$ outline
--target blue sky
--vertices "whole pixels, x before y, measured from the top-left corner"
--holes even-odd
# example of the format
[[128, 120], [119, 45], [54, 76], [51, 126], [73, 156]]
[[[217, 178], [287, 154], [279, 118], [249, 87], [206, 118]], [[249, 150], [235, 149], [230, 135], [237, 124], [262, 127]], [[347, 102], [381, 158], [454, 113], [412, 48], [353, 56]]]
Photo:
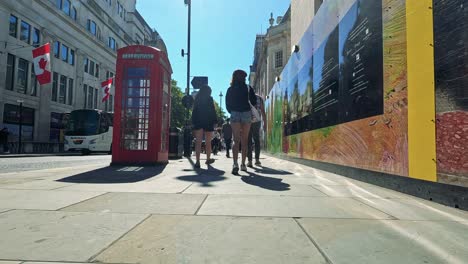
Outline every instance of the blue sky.
[[[253, 60], [253, 53], [256, 34], [265, 33], [269, 25], [268, 21], [272, 11], [275, 18], [284, 15], [290, 5], [290, 0], [239, 0], [235, 1], [219, 0], [192, 0], [192, 31], [191, 44], [192, 48], [191, 71], [191, 76], [208, 76], [210, 85], [213, 90], [213, 98], [219, 103], [219, 94], [222, 90], [224, 96], [229, 85], [232, 71], [239, 68], [249, 72], [249, 67]], [[186, 58], [181, 57], [180, 52], [182, 48], [186, 49], [187, 43], [187, 8], [182, 0], [137, 0], [137, 8], [149, 25], [157, 30], [163, 38], [168, 48], [169, 56], [174, 72], [172, 77], [185, 92], [186, 85]], [[223, 109], [225, 105], [223, 96]]]

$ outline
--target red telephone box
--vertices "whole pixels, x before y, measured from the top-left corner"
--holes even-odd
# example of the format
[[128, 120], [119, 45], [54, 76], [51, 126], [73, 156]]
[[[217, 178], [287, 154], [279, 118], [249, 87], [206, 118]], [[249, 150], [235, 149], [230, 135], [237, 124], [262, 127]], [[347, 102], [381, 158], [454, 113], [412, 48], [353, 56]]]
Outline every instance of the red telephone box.
[[112, 164], [151, 165], [168, 162], [169, 135], [171, 82], [172, 69], [169, 61], [165, 53], [153, 47], [137, 45], [118, 49], [117, 68], [115, 86], [115, 107], [112, 150]]

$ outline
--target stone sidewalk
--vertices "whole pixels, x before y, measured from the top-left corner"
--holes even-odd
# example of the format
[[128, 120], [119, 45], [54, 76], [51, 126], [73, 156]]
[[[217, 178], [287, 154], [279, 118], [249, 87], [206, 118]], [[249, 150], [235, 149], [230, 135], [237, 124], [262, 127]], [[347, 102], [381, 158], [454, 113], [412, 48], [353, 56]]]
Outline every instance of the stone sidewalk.
[[110, 159], [104, 164], [25, 172], [0, 174], [0, 264], [25, 263], [255, 263], [360, 263], [468, 263], [468, 213], [326, 172], [271, 157], [262, 160], [264, 167], [258, 167], [238, 176], [230, 175], [231, 161], [219, 155], [212, 167], [194, 170], [190, 160], [171, 161], [167, 166], [150, 168], [130, 167], [109, 168]]

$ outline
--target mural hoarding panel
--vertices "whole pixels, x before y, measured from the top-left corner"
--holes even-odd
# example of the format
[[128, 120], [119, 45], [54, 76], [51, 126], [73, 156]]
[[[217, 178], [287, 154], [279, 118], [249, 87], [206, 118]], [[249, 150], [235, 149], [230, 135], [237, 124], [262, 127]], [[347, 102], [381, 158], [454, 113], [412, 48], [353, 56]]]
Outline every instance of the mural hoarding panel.
[[434, 37], [436, 108], [437, 166], [438, 177], [440, 182], [468, 186], [468, 62], [468, 6], [466, 0], [434, 0]]
[[[405, 0], [370, 1], [333, 0], [324, 2], [304, 38], [308, 43], [301, 42], [301, 54], [297, 55], [303, 62], [294, 76], [287, 68], [282, 80], [273, 92], [283, 94], [283, 105], [284, 126], [282, 144], [282, 152], [292, 156], [407, 176], [408, 172], [407, 133], [406, 55]], [[372, 103], [362, 103], [360, 108], [352, 104], [363, 101], [356, 98], [372, 98]], [[349, 58], [356, 57], [357, 53], [363, 54], [359, 56], [361, 64], [348, 62]], [[285, 75], [290, 81], [284, 81]], [[274, 153], [277, 149], [269, 148]], [[308, 54], [304, 50], [313, 52]], [[275, 143], [269, 143], [269, 147]]]
[[[408, 54], [408, 21], [418, 19], [408, 12], [406, 0], [331, 0], [323, 3], [300, 43], [301, 50], [284, 70], [281, 81], [276, 84], [272, 92], [269, 112], [276, 115], [269, 122], [269, 138], [277, 142], [268, 142], [269, 150], [275, 153], [281, 152], [291, 156], [405, 176], [409, 176], [408, 133], [408, 58], [415, 54]], [[436, 110], [437, 158], [438, 181], [468, 187], [468, 18], [468, 7], [465, 0], [433, 0], [434, 54]], [[276, 140], [280, 132], [282, 140]]]

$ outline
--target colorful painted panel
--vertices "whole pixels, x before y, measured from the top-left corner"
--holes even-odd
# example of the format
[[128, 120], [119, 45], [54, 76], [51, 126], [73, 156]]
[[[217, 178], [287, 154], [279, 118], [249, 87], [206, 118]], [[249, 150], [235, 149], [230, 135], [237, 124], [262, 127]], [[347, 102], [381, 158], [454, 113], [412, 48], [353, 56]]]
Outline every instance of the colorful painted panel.
[[[406, 13], [404, 0], [331, 0], [323, 3], [300, 43], [300, 53], [293, 54], [282, 74], [281, 82], [277, 82], [269, 97], [268, 140], [268, 149], [274, 153], [282, 152], [290, 156], [390, 173], [404, 176], [408, 176], [408, 148], [406, 46]], [[278, 149], [278, 142], [270, 141], [282, 133], [281, 149]], [[274, 126], [283, 123], [282, 127]], [[277, 113], [272, 120], [273, 113]]]
[[437, 166], [439, 181], [457, 185], [468, 186], [468, 6], [466, 0], [434, 0], [434, 28], [436, 103], [437, 121], [436, 125], [437, 133]]

